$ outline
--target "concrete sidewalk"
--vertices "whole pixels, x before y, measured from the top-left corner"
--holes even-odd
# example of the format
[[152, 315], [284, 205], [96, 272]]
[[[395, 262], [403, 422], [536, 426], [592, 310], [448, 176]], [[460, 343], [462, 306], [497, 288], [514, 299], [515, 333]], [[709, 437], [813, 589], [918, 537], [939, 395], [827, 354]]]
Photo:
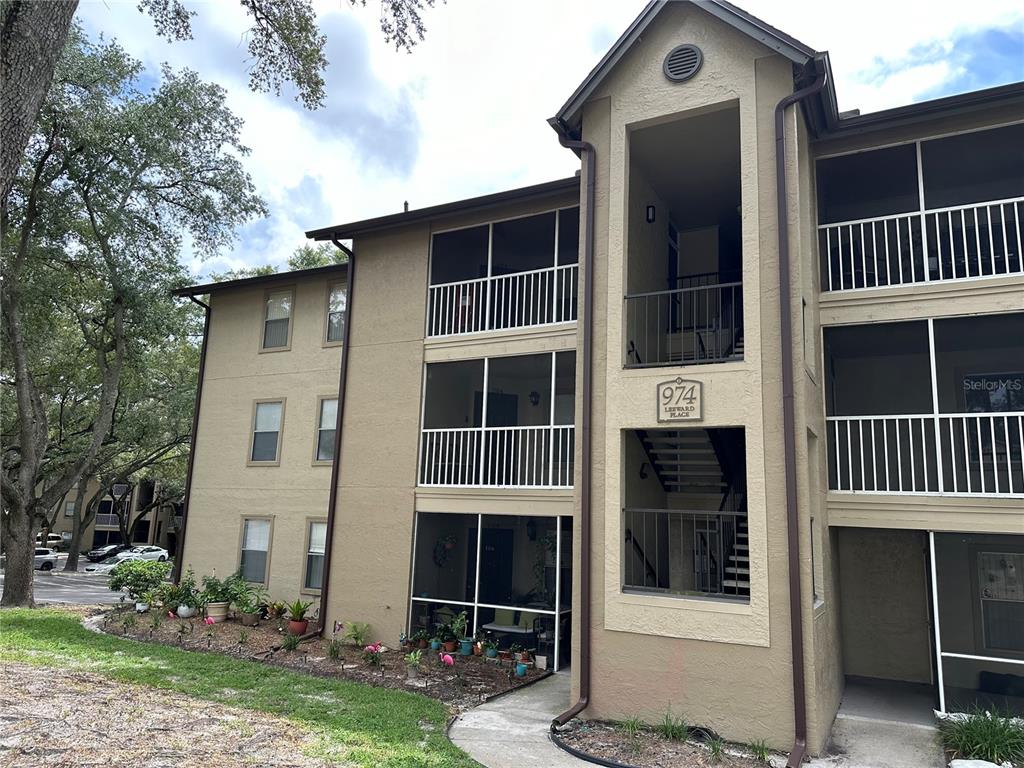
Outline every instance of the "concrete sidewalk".
[[544, 766], [548, 768], [581, 768], [594, 765], [573, 757], [553, 744], [548, 737], [551, 719], [569, 706], [570, 680], [568, 673], [558, 673], [551, 676], [520, 691], [503, 696], [460, 715], [449, 731], [451, 740], [476, 760], [488, 768], [521, 768], [525, 766]]

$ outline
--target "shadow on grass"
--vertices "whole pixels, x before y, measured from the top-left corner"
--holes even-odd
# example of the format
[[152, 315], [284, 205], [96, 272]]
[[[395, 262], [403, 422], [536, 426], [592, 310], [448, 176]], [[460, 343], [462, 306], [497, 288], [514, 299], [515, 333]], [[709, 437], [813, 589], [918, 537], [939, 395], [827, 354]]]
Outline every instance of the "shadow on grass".
[[320, 740], [314, 754], [332, 760], [364, 766], [418, 766], [444, 768], [477, 765], [445, 737], [446, 712], [442, 703], [413, 693], [372, 687], [350, 681], [319, 678], [254, 662], [123, 639], [86, 630], [74, 614], [52, 609], [10, 609], [0, 612], [0, 659], [44, 666], [76, 669], [111, 677], [115, 680], [173, 691], [211, 701], [281, 716], [311, 730]]

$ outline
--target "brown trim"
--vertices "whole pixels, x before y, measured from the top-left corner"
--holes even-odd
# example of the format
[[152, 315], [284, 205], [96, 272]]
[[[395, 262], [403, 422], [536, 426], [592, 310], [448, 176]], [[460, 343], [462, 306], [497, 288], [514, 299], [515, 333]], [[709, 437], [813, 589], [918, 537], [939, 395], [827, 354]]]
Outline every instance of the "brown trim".
[[820, 70], [813, 84], [785, 97], [775, 107], [775, 145], [779, 278], [779, 303], [780, 319], [785, 480], [787, 527], [789, 595], [794, 723], [794, 742], [787, 761], [787, 768], [798, 768], [807, 752], [807, 724], [800, 552], [800, 527], [796, 480], [795, 378], [794, 374], [791, 281], [789, 244], [788, 191], [786, 178], [785, 131], [784, 114], [788, 107], [820, 92], [827, 82], [825, 70]]
[[[258, 347], [258, 353], [263, 354], [289, 351], [291, 350], [296, 311], [296, 300], [297, 292], [295, 283], [265, 289], [261, 305], [260, 320], [260, 329]], [[290, 293], [291, 300], [289, 308], [287, 340], [285, 346], [265, 347], [266, 324], [271, 320], [267, 317], [269, 298], [274, 294]]]
[[322, 460], [318, 458], [319, 450], [319, 440], [321, 428], [322, 403], [326, 400], [337, 400], [337, 394], [333, 394], [318, 395], [316, 401], [313, 448], [312, 459], [312, 466], [331, 466], [334, 460]]
[[591, 423], [592, 399], [592, 371], [594, 230], [596, 187], [596, 150], [589, 142], [570, 140], [563, 125], [555, 123], [561, 145], [582, 154], [586, 177], [586, 214], [583, 231], [584, 242], [581, 263], [584, 278], [582, 323], [578, 330], [583, 351], [582, 370], [582, 397], [580, 483], [581, 512], [580, 517], [580, 590], [579, 607], [580, 625], [579, 677], [579, 695], [575, 704], [552, 720], [551, 729], [564, 724], [586, 709], [589, 703], [591, 670], [590, 652], [591, 574], [591, 482], [592, 446]]
[[177, 537], [172, 579], [175, 584], [179, 582], [182, 571], [185, 537], [191, 494], [198, 428], [203, 386], [204, 382], [211, 317], [211, 306], [192, 296], [188, 296], [192, 302], [204, 308], [205, 314], [203, 336], [200, 353], [196, 393], [190, 439], [190, 449], [187, 463], [185, 487], [183, 502], [181, 528], [175, 532]]
[[[321, 523], [326, 524], [328, 520], [324, 517], [319, 517], [307, 516], [305, 519], [304, 543], [302, 556], [303, 560], [301, 571], [299, 589], [300, 593], [314, 596], [318, 596], [322, 590], [309, 588], [306, 585], [308, 570], [308, 564], [310, 537], [310, 530], [313, 523]], [[323, 584], [326, 577], [326, 568], [321, 577], [321, 583]], [[326, 556], [324, 562], [326, 565]]]
[[[260, 398], [252, 401], [252, 411], [246, 460], [246, 467], [272, 467], [280, 466], [284, 433], [286, 402], [287, 398], [283, 397]], [[280, 403], [281, 408], [275, 459], [271, 461], [264, 461], [251, 459], [254, 446], [256, 421], [258, 404]]]
[[343, 263], [326, 266], [294, 271], [219, 282], [193, 285], [177, 289], [171, 292], [173, 296], [182, 297], [203, 295], [235, 288], [248, 288], [275, 283], [285, 284], [312, 277], [324, 276], [335, 273], [344, 273], [347, 269], [347, 264]]
[[482, 210], [516, 201], [553, 195], [579, 188], [579, 177], [571, 177], [435, 206], [307, 231], [306, 236], [317, 241], [348, 239], [358, 235], [439, 218], [454, 214]]
[[341, 244], [335, 237], [331, 241], [349, 257], [348, 266], [347, 297], [345, 315], [345, 328], [342, 345], [342, 357], [340, 363], [334, 458], [332, 464], [327, 515], [327, 525], [324, 561], [324, 572], [319, 602], [317, 634], [322, 635], [325, 627], [330, 584], [332, 555], [342, 448], [342, 433], [352, 321], [352, 311], [356, 273], [355, 256], [353, 252]]
[[250, 515], [242, 514], [241, 521], [239, 529], [239, 539], [237, 563], [236, 571], [240, 572], [241, 568], [241, 561], [245, 532], [245, 525], [247, 521], [255, 521], [264, 520], [269, 522], [268, 540], [267, 545], [264, 578], [262, 582], [248, 582], [246, 583], [259, 584], [269, 589], [271, 557], [273, 546], [273, 538], [275, 515]]

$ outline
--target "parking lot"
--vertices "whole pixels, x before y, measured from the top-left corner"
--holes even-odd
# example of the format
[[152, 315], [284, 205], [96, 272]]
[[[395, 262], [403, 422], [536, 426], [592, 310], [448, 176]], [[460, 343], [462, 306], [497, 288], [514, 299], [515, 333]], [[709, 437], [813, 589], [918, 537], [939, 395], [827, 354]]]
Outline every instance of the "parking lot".
[[[34, 593], [36, 604], [63, 603], [67, 604], [90, 605], [112, 604], [119, 601], [121, 593], [112, 593], [107, 587], [108, 576], [104, 574], [100, 575], [88, 574], [81, 572], [65, 573], [60, 570], [64, 566], [62, 561], [54, 571], [35, 571]], [[4, 574], [0, 570], [0, 589], [2, 589]]]

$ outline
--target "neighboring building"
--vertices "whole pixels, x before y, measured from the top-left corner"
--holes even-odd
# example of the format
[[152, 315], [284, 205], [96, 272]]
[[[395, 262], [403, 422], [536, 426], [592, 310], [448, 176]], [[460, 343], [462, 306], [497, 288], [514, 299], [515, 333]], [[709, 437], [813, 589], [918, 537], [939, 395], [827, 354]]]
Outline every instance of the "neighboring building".
[[[467, 609], [472, 627], [531, 644], [573, 675], [573, 696], [587, 692], [586, 716], [658, 718], [668, 708], [729, 738], [789, 748], [806, 712], [806, 742], [815, 753], [825, 745], [845, 687], [929, 712], [984, 704], [1024, 713], [1024, 232], [1024, 83], [863, 115], [837, 115], [827, 57], [724, 2], [650, 4], [551, 122], [561, 136], [585, 141], [583, 176], [310, 232], [315, 240], [353, 241], [351, 265], [192, 287], [180, 295], [209, 295], [209, 322], [182, 564], [201, 572], [241, 570], [278, 598], [320, 594], [323, 625], [366, 620], [385, 642]], [[786, 152], [783, 178], [776, 176], [775, 105], [805, 87], [802, 101], [781, 113]]]
[[[120, 525], [116, 511], [118, 503], [124, 504], [129, 511], [130, 519], [134, 520], [140, 510], [153, 501], [154, 483], [145, 481], [134, 488], [118, 484], [100, 502], [94, 519], [87, 525], [82, 538], [82, 552], [108, 544], [121, 543]], [[164, 547], [173, 553], [177, 546], [177, 531], [181, 521], [180, 505], [168, 503], [150, 511], [138, 522], [132, 544], [153, 544]], [[66, 547], [71, 542], [77, 492], [77, 484], [58, 503], [51, 532], [62, 535]], [[99, 483], [94, 477], [87, 481], [86, 502], [99, 490]]]

